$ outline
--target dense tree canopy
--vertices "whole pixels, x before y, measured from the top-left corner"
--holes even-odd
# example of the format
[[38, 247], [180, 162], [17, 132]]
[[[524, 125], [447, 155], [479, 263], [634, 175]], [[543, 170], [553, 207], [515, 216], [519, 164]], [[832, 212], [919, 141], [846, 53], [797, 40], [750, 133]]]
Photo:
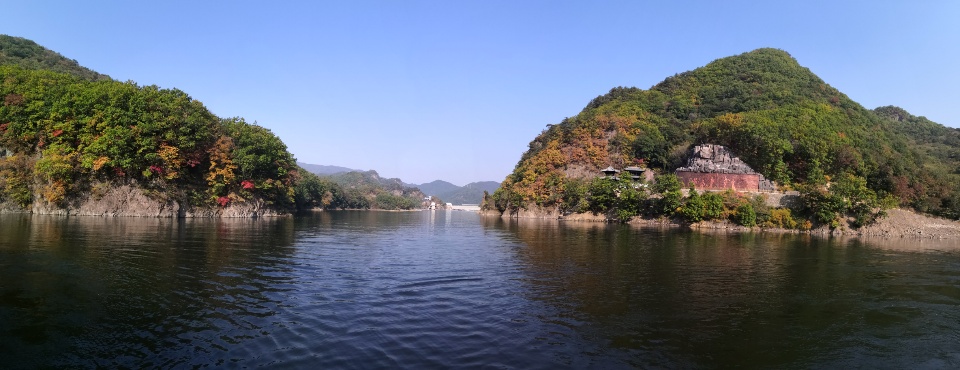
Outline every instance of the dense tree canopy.
[[135, 184], [157, 198], [171, 198], [197, 206], [220, 207], [257, 198], [278, 209], [339, 208], [363, 209], [368, 208], [407, 209], [419, 207], [423, 195], [414, 189], [395, 188], [389, 183], [366, 184], [338, 183], [335, 179], [321, 178], [299, 168], [284, 143], [269, 130], [239, 118], [219, 119], [183, 91], [114, 81], [29, 40], [0, 34], [0, 201], [26, 207], [38, 200], [62, 206], [78, 197], [92, 195], [114, 185]]
[[[292, 204], [295, 162], [283, 143], [267, 129], [246, 123], [239, 119], [221, 120], [182, 91], [108, 80], [90, 81], [72, 75], [42, 70], [27, 70], [14, 65], [0, 66], [0, 96], [4, 97], [0, 110], [0, 146], [12, 154], [3, 159], [1, 176], [6, 186], [0, 197], [12, 197], [24, 191], [23, 184], [48, 202], [59, 203], [69, 200], [67, 194], [82, 194], [94, 181], [131, 182], [189, 199], [196, 205], [210, 204], [244, 200], [251, 196], [258, 196], [277, 206]], [[15, 199], [23, 206], [31, 200], [22, 194]]]
[[577, 115], [549, 127], [531, 142], [527, 151], [493, 197], [500, 209], [527, 207], [531, 205], [565, 208], [568, 203], [564, 197], [569, 187], [582, 187], [580, 180], [598, 175], [601, 168], [611, 166], [646, 165], [665, 175], [681, 165], [692, 145], [709, 143], [725, 145], [756, 170], [786, 189], [824, 190], [834, 179], [861, 180], [874, 199], [892, 199], [897, 203], [922, 211], [955, 218], [960, 216], [960, 132], [909, 114], [897, 107], [883, 107], [873, 111], [865, 109], [803, 67], [783, 50], [760, 49], [740, 55], [721, 59], [700, 68], [673, 76], [647, 90], [618, 87], [592, 101]]
[[41, 70], [40, 69], [69, 74], [91, 81], [110, 79], [109, 76], [101, 74], [87, 68], [80, 66], [76, 60], [69, 59], [30, 40], [23, 38], [4, 35], [0, 35], [0, 65], [15, 64], [27, 69]]
[[329, 180], [341, 186], [343, 193], [355, 204], [363, 204], [363, 207], [353, 207], [349, 206], [344, 208], [406, 209], [421, 208], [425, 196], [418, 188], [407, 186], [397, 178], [383, 178], [375, 171], [370, 171], [354, 171], [332, 175]]

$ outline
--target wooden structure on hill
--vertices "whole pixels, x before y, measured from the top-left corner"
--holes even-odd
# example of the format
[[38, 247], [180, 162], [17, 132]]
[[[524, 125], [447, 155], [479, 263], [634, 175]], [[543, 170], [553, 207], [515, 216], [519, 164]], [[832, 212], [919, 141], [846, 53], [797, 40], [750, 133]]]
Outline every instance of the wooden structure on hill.
[[[631, 179], [636, 182], [643, 182], [648, 184], [654, 182], [654, 175], [652, 171], [646, 168], [631, 166], [632, 167], [627, 167], [622, 170], [630, 174]], [[606, 178], [617, 178], [621, 170], [614, 169], [611, 165], [601, 171]]]

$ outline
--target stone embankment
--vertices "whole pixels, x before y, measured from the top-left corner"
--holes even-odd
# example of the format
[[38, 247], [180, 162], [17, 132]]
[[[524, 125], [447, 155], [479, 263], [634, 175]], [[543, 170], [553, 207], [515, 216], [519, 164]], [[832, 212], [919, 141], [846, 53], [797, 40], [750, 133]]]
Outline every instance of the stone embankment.
[[688, 185], [695, 184], [698, 189], [710, 189], [714, 190], [731, 189], [742, 191], [754, 191], [771, 192], [776, 190], [776, 184], [755, 171], [748, 165], [736, 156], [726, 147], [712, 144], [695, 145], [685, 167], [677, 168], [676, 173], [683, 183]]
[[686, 166], [676, 169], [680, 171], [707, 173], [742, 174], [758, 174], [750, 166], [734, 155], [725, 146], [709, 144], [695, 146], [691, 155], [688, 159]]

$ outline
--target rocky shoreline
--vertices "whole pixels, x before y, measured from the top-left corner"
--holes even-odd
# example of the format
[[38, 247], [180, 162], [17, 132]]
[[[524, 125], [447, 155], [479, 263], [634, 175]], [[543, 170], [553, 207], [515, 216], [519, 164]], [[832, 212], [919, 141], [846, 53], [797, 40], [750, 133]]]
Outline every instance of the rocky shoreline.
[[284, 216], [290, 213], [269, 207], [264, 200], [258, 198], [240, 202], [234, 202], [224, 207], [194, 207], [172, 199], [163, 200], [146, 195], [141, 188], [129, 185], [114, 186], [102, 194], [95, 196], [88, 194], [79, 197], [69, 204], [64, 206], [51, 204], [38, 197], [36, 197], [28, 210], [9, 203], [0, 203], [0, 213], [23, 213], [43, 215], [78, 216], [125, 217], [177, 218], [251, 218]]
[[[960, 222], [921, 214], [909, 210], [899, 209], [887, 210], [887, 216], [868, 226], [857, 229], [847, 228], [831, 229], [825, 226], [809, 230], [804, 230], [739, 226], [728, 221], [707, 221], [690, 224], [666, 218], [648, 218], [636, 217], [627, 224], [642, 227], [651, 226], [685, 228], [704, 231], [757, 232], [805, 234], [837, 236], [920, 239], [935, 239], [939, 240], [952, 239], [960, 240]], [[555, 220], [566, 222], [611, 222], [605, 215], [586, 213], [563, 215], [554, 210], [544, 209], [522, 210], [514, 214], [501, 214], [496, 211], [479, 211], [483, 215], [490, 217], [517, 218]]]

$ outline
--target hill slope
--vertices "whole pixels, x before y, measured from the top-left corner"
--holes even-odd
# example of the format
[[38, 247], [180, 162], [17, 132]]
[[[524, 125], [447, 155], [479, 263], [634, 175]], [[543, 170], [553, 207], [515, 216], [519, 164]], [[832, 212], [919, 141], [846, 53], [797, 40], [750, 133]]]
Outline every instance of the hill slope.
[[399, 178], [383, 178], [375, 171], [354, 171], [329, 175], [329, 179], [340, 186], [354, 199], [359, 199], [354, 203], [362, 203], [366, 201], [365, 206], [360, 208], [391, 209], [413, 209], [423, 207], [423, 200], [426, 196], [418, 188], [406, 186]]
[[445, 181], [441, 180], [436, 180], [431, 182], [417, 185], [413, 185], [419, 189], [426, 194], [433, 195], [437, 196], [445, 201], [449, 201], [446, 196], [446, 195], [456, 191], [460, 189], [461, 187]]
[[330, 175], [354, 171], [358, 171], [357, 170], [344, 167], [329, 165], [322, 165], [310, 164], [301, 162], [297, 162], [297, 165], [306, 170], [315, 174], [320, 175]]
[[25, 39], [0, 35], [0, 209], [14, 208], [40, 213], [163, 216], [247, 216], [289, 211], [298, 206], [339, 206], [335, 187], [300, 172], [284, 143], [269, 130], [238, 118], [219, 118], [183, 91], [114, 81]]
[[447, 202], [458, 205], [467, 204], [479, 204], [482, 202], [484, 193], [493, 194], [500, 184], [500, 183], [493, 181], [484, 181], [471, 183], [447, 192], [438, 194], [440, 198]]
[[956, 218], [960, 216], [959, 175], [955, 141], [936, 138], [955, 131], [928, 121], [913, 119], [903, 111], [900, 120], [864, 108], [799, 64], [786, 52], [775, 49], [759, 49], [743, 54], [716, 60], [703, 67], [673, 76], [647, 90], [618, 87], [592, 101], [578, 114], [546, 129], [532, 141], [512, 174], [508, 175], [494, 199], [501, 210], [531, 206], [554, 207], [564, 203], [564, 194], [577, 186], [568, 186], [597, 176], [601, 168], [645, 164], [662, 174], [671, 172], [682, 164], [692, 145], [707, 143], [725, 145], [757, 171], [788, 189], [822, 185], [839, 178], [863, 179], [869, 189], [881, 197], [889, 195], [901, 204], [923, 211]]
[[461, 187], [445, 181], [440, 180], [436, 180], [432, 182], [418, 185], [414, 185], [426, 194], [434, 195], [446, 202], [457, 205], [468, 204], [477, 204], [481, 203], [485, 191], [491, 194], [499, 187], [500, 183], [493, 181], [486, 181], [470, 183]]
[[46, 70], [73, 75], [89, 81], [108, 80], [110, 77], [81, 66], [76, 60], [69, 59], [55, 52], [45, 48], [28, 39], [0, 34], [0, 65], [17, 65], [25, 69], [40, 70]]

